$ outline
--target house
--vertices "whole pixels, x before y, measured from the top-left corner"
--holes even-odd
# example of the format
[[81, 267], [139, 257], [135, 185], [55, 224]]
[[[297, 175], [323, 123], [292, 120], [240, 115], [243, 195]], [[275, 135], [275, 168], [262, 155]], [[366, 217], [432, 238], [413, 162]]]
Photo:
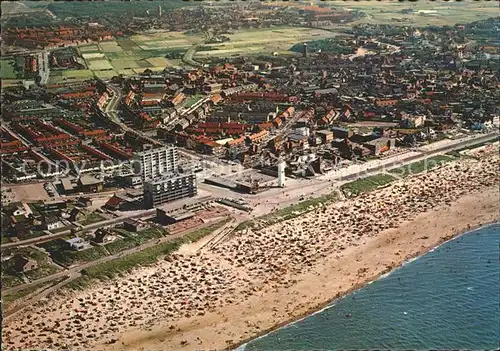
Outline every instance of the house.
[[12, 215], [15, 216], [23, 216], [27, 217], [28, 215], [32, 213], [32, 212], [27, 203], [20, 203], [16, 205], [15, 210], [14, 210]]
[[42, 220], [42, 223], [43, 229], [49, 230], [49, 231], [63, 227], [64, 225], [57, 217], [53, 216], [44, 216]]
[[48, 201], [44, 202], [41, 211], [45, 213], [52, 212], [60, 212], [60, 210], [64, 209], [68, 206], [64, 200], [55, 200], [53, 201]]
[[125, 230], [133, 232], [137, 232], [142, 230], [148, 228], [148, 225], [145, 223], [135, 219], [129, 218], [124, 220], [123, 226]]
[[93, 240], [93, 242], [97, 244], [104, 245], [113, 242], [117, 239], [117, 236], [112, 234], [112, 233], [107, 230], [101, 228], [96, 231], [95, 236]]
[[70, 249], [78, 251], [86, 250], [85, 249], [90, 247], [90, 244], [80, 237], [77, 237], [73, 238], [66, 240], [65, 241]]
[[83, 197], [79, 197], [76, 202], [77, 205], [83, 207], [87, 207], [92, 206], [93, 202], [91, 198], [89, 197], [85, 197], [81, 196]]
[[77, 222], [85, 219], [86, 215], [85, 212], [78, 208], [73, 208], [70, 213], [70, 215], [69, 220], [73, 222]]
[[30, 271], [37, 268], [38, 264], [36, 260], [27, 257], [23, 255], [17, 254], [12, 257], [12, 258], [8, 260], [9, 270], [10, 271], [15, 274], [18, 273], [22, 273]]

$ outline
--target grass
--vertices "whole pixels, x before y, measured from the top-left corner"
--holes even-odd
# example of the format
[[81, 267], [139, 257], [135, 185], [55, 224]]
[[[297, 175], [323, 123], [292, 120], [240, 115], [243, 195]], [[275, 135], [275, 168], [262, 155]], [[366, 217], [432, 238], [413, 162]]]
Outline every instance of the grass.
[[303, 214], [311, 211], [320, 204], [324, 204], [336, 201], [338, 197], [336, 193], [330, 193], [330, 194], [300, 202], [297, 204], [289, 206], [272, 213], [256, 218], [253, 220], [240, 223], [236, 228], [236, 230], [242, 230], [253, 226], [253, 223], [257, 221], [266, 223], [266, 225], [271, 225], [282, 221], [291, 219], [299, 216]]
[[438, 166], [442, 165], [455, 159], [455, 158], [451, 156], [442, 155], [438, 155], [426, 159], [421, 161], [415, 162], [405, 166], [390, 170], [388, 172], [397, 176], [404, 178], [426, 171], [430, 170]]
[[75, 264], [93, 261], [102, 258], [108, 254], [106, 250], [102, 247], [98, 246], [96, 246], [80, 251], [75, 251], [68, 249], [63, 250], [51, 253], [54, 261], [64, 266], [70, 266]]
[[1, 71], [0, 76], [3, 79], [14, 79], [18, 78], [18, 75], [15, 69], [14, 64], [14, 60], [9, 59], [5, 59], [0, 61], [0, 67]]
[[1, 277], [1, 283], [2, 289], [10, 288], [21, 284], [24, 283], [24, 282], [21, 277], [9, 275], [7, 274], [2, 274]]
[[83, 276], [76, 279], [66, 286], [72, 289], [82, 289], [94, 281], [99, 280], [107, 280], [124, 274], [139, 266], [145, 266], [153, 264], [161, 257], [168, 255], [177, 250], [183, 244], [193, 242], [199, 240], [224, 225], [226, 221], [219, 222], [172, 240], [123, 257], [88, 268], [82, 271]]
[[132, 248], [139, 245], [139, 243], [133, 239], [129, 238], [119, 238], [114, 241], [105, 245], [106, 248], [110, 254], [114, 254], [119, 252], [125, 250]]
[[17, 300], [27, 296], [46, 286], [50, 285], [50, 283], [40, 283], [40, 284], [29, 287], [25, 289], [23, 289], [7, 295], [2, 294], [2, 298], [4, 310], [6, 310], [9, 305], [13, 302]]
[[27, 278], [31, 281], [33, 281], [56, 273], [60, 270], [54, 266], [49, 264], [46, 264], [32, 270], [25, 273], [24, 273]]
[[78, 222], [83, 226], [99, 222], [105, 220], [106, 218], [99, 214], [95, 212], [92, 212], [86, 216], [84, 220]]
[[370, 176], [347, 183], [341, 186], [341, 189], [346, 196], [349, 197], [356, 196], [360, 194], [374, 190], [380, 187], [388, 184], [397, 179], [389, 174], [381, 173], [371, 176]]
[[51, 241], [39, 244], [37, 245], [43, 248], [50, 253], [50, 255], [55, 262], [64, 266], [70, 266], [77, 263], [87, 262], [95, 260], [103, 257], [107, 255], [107, 251], [102, 247], [98, 246], [89, 248], [85, 250], [81, 251], [76, 251], [69, 249], [66, 242], [62, 239], [56, 239]]
[[189, 108], [195, 104], [198, 101], [202, 98], [203, 98], [203, 95], [199, 94], [198, 94], [191, 96], [187, 98], [185, 103], [185, 107]]

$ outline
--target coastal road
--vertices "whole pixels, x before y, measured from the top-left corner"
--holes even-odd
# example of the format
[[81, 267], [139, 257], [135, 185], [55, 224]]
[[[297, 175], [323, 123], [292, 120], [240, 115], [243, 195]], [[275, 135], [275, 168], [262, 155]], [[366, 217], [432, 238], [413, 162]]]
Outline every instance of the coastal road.
[[[411, 152], [394, 156], [383, 160], [369, 161], [365, 163], [352, 165], [348, 167], [329, 172], [314, 179], [287, 179], [288, 185], [284, 188], [275, 188], [256, 195], [239, 194], [233, 197], [243, 198], [254, 205], [254, 210], [250, 217], [256, 217], [270, 212], [274, 210], [292, 205], [298, 203], [303, 200], [321, 196], [333, 192], [346, 182], [354, 180], [379, 173], [382, 171], [407, 165], [427, 158], [436, 155], [489, 141], [498, 140], [498, 133], [483, 135], [470, 139], [449, 140], [446, 144], [442, 146], [436, 143], [434, 149], [418, 152]], [[214, 186], [204, 184], [204, 191], [210, 191], [210, 187]]]

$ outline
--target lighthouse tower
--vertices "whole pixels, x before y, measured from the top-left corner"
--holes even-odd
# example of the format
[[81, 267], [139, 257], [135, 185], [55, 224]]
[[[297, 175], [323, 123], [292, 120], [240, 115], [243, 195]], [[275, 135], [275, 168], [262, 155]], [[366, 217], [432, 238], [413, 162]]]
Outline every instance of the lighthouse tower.
[[285, 182], [286, 178], [285, 176], [286, 162], [282, 160], [279, 160], [278, 165], [278, 186], [283, 188], [284, 186], [285, 188]]

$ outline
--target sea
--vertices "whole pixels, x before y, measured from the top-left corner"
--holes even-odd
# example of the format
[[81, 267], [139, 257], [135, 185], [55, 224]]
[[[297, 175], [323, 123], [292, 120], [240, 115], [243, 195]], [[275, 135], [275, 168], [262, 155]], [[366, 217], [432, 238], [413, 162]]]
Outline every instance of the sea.
[[347, 296], [333, 301], [324, 309], [242, 345], [238, 350], [252, 351], [366, 349], [414, 350], [453, 349], [493, 350], [500, 348], [500, 223], [495, 223], [469, 232], [443, 244], [417, 259], [408, 262], [397, 269]]

